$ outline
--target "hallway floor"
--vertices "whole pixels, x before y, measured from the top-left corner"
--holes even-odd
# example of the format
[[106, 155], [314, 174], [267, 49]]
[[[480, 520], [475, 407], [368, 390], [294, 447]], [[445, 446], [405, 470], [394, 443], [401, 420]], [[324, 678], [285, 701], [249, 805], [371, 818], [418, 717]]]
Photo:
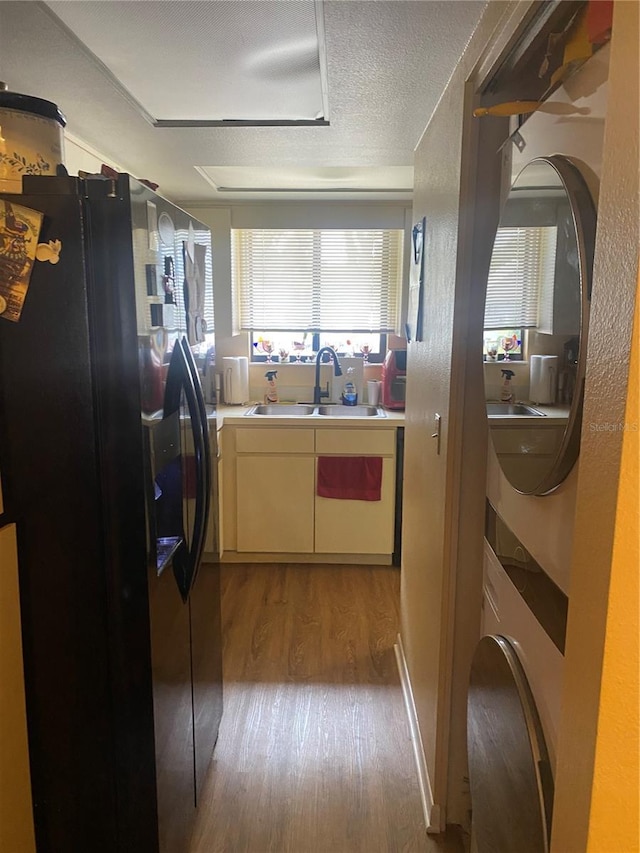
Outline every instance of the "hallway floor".
[[399, 570], [391, 567], [260, 564], [226, 564], [222, 566], [222, 607], [224, 650], [224, 713], [212, 767], [198, 812], [191, 853], [388, 853], [462, 853], [460, 842], [425, 834], [415, 766], [393, 649], [399, 626]]

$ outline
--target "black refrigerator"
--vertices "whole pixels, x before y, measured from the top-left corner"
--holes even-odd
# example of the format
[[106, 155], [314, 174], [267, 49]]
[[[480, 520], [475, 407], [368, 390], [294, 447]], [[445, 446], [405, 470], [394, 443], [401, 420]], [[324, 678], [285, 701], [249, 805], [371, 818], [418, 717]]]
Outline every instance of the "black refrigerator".
[[[213, 351], [202, 309], [212, 287], [211, 237], [207, 227], [126, 174], [113, 180], [25, 176], [22, 195], [0, 195], [0, 287], [20, 272], [21, 260], [38, 247], [19, 320], [0, 318], [0, 468], [5, 505], [0, 524], [15, 522], [17, 530], [27, 718], [36, 843], [39, 853], [115, 853], [119, 851], [186, 853], [197, 804], [217, 737], [222, 710], [222, 679], [218, 564], [202, 560], [209, 521], [215, 518], [215, 406], [203, 399], [200, 376]], [[37, 235], [21, 218], [25, 208], [43, 215]], [[0, 311], [13, 311], [10, 298], [1, 299]]]

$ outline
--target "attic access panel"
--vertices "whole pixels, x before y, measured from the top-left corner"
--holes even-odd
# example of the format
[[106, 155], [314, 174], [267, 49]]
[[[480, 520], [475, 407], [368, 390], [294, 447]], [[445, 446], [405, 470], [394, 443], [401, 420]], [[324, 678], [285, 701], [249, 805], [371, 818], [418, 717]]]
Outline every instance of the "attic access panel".
[[156, 126], [204, 126], [230, 123], [255, 124], [328, 124], [322, 7], [320, 0], [297, 0], [293, 2], [265, 2], [261, 0], [184, 0], [178, 3], [159, 0], [111, 2], [107, 0], [52, 0], [47, 5], [93, 57], [124, 95]]

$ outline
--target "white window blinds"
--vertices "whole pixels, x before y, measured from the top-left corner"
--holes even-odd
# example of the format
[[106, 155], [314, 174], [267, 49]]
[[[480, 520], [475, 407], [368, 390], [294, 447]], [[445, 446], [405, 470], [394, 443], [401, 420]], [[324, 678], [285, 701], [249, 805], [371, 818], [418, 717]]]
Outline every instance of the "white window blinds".
[[[176, 312], [181, 324], [185, 324], [186, 311], [184, 301], [184, 290], [185, 272], [183, 250], [183, 245], [189, 240], [189, 233], [187, 229], [176, 229], [173, 248], [161, 244], [160, 248], [163, 259], [169, 257], [173, 258], [175, 280], [174, 299], [176, 306]], [[204, 315], [209, 333], [215, 329], [214, 313], [213, 284], [212, 262], [211, 252], [209, 248], [205, 261], [205, 284]], [[194, 229], [195, 243], [210, 246], [211, 239], [209, 232], [201, 229]]]
[[538, 324], [540, 294], [553, 287], [555, 267], [557, 227], [514, 227], [498, 229], [492, 255], [486, 294], [484, 329], [525, 328], [535, 328]]
[[233, 280], [238, 312], [238, 326], [244, 330], [335, 332], [391, 332], [397, 329], [401, 283], [403, 231], [397, 230], [237, 230], [233, 231]]

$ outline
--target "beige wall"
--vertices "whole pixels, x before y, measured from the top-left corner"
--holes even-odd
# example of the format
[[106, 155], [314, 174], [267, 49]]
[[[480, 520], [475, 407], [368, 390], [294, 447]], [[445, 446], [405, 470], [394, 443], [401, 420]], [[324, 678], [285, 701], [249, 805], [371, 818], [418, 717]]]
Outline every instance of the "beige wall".
[[[468, 825], [469, 803], [466, 788], [466, 690], [470, 657], [480, 631], [482, 524], [485, 484], [486, 420], [483, 414], [481, 332], [478, 328], [477, 360], [474, 364], [469, 337], [473, 312], [478, 310], [479, 290], [488, 269], [492, 232], [497, 224], [497, 200], [489, 179], [499, 180], [501, 165], [491, 124], [481, 129], [472, 115], [474, 87], [466, 84], [489, 49], [497, 51], [510, 38], [530, 4], [493, 3], [488, 6], [427, 127], [415, 154], [413, 222], [426, 215], [424, 341], [410, 343], [408, 359], [401, 603], [403, 643], [423, 746], [433, 809], [428, 822], [434, 830], [445, 821]], [[432, 435], [436, 412], [442, 416], [442, 437], [439, 456]], [[481, 150], [486, 161], [481, 174], [475, 166]], [[472, 215], [476, 203], [484, 212], [475, 221]]]
[[580, 467], [578, 479], [562, 724], [559, 741], [552, 851], [563, 852], [637, 850], [637, 823], [633, 825], [638, 798], [637, 744], [638, 708], [637, 626], [638, 510], [637, 447], [637, 379], [629, 381], [630, 352], [637, 359], [638, 339], [632, 337], [634, 303], [637, 299], [639, 196], [638, 3], [618, 2], [615, 6], [595, 264]]

